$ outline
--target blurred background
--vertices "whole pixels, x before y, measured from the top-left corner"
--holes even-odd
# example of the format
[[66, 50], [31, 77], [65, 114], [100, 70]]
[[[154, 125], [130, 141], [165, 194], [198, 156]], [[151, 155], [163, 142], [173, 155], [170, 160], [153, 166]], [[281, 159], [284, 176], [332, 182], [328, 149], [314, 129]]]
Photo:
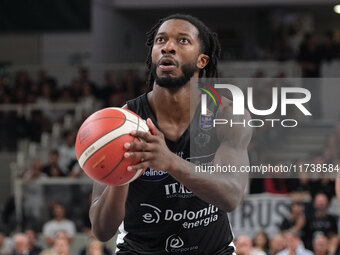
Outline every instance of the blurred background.
[[[310, 106], [314, 116], [309, 119], [303, 118], [296, 129], [271, 129], [266, 126], [256, 129], [249, 148], [251, 164], [262, 162], [275, 164], [299, 163], [338, 164], [340, 160], [339, 78], [340, 74], [340, 2], [335, 0], [212, 0], [208, 1], [190, 0], [91, 0], [0, 0], [0, 231], [0, 254], [19, 254], [27, 246], [36, 255], [42, 250], [57, 246], [57, 242], [64, 242], [65, 249], [71, 254], [91, 254], [96, 249], [105, 254], [114, 249], [114, 239], [107, 244], [98, 243], [91, 235], [88, 214], [92, 183], [82, 172], [77, 163], [74, 150], [75, 135], [82, 122], [92, 113], [101, 108], [111, 106], [121, 106], [127, 101], [149, 90], [145, 84], [146, 74], [144, 62], [146, 56], [145, 33], [161, 18], [174, 13], [190, 14], [199, 18], [218, 34], [222, 48], [222, 57], [219, 65], [221, 77], [246, 77], [258, 81], [262, 79], [310, 78], [319, 80], [319, 84], [309, 87], [314, 97]], [[334, 188], [334, 178], [300, 176], [293, 179], [254, 179], [250, 181], [245, 199], [235, 212], [230, 215], [239, 254], [247, 255], [257, 253], [276, 254], [280, 251], [293, 248], [286, 244], [285, 240], [294, 240], [315, 253], [339, 254], [338, 226], [338, 210]], [[256, 104], [262, 107], [271, 106], [271, 99], [264, 85], [256, 88]], [[64, 220], [67, 227], [61, 232], [51, 223], [53, 219]], [[291, 236], [282, 233], [287, 230], [294, 230]]]

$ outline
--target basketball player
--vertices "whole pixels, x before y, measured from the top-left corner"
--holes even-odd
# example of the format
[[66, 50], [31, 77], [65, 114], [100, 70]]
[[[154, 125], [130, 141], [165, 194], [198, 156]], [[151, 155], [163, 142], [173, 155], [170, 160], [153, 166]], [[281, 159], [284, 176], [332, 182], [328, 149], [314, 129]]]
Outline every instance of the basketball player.
[[[203, 173], [195, 170], [195, 165], [186, 160], [190, 157], [189, 125], [191, 121], [190, 109], [194, 111], [199, 108], [199, 95], [190, 98], [190, 78], [217, 77], [217, 62], [220, 52], [220, 47], [216, 35], [199, 20], [191, 16], [176, 14], [159, 21], [146, 36], [149, 53], [146, 63], [150, 73], [149, 80], [153, 87], [152, 91], [128, 102], [124, 107], [135, 112], [147, 121], [150, 133], [134, 131], [130, 134], [143, 140], [144, 142], [131, 142], [124, 145], [127, 150], [125, 157], [141, 160], [139, 164], [128, 167], [129, 172], [147, 168], [146, 172], [134, 182], [123, 186], [106, 186], [94, 183], [93, 198], [90, 214], [93, 231], [97, 238], [102, 241], [110, 240], [119, 227], [120, 233], [117, 240], [116, 254], [220, 254], [230, 254], [234, 253], [233, 238], [226, 212], [233, 211], [242, 199], [247, 179], [243, 175], [222, 173], [216, 174]], [[216, 148], [214, 155], [198, 155], [198, 157], [220, 165], [230, 164], [235, 166], [248, 165], [247, 146], [251, 137], [251, 131], [247, 128], [232, 128], [220, 127], [203, 143]], [[223, 97], [222, 105], [211, 110], [218, 118], [228, 119], [235, 118], [232, 114], [231, 101]], [[197, 134], [204, 137], [204, 130], [196, 129]], [[199, 118], [201, 113], [197, 110], [192, 119]], [[204, 145], [199, 151], [204, 153]], [[249, 119], [248, 115], [242, 117]]]

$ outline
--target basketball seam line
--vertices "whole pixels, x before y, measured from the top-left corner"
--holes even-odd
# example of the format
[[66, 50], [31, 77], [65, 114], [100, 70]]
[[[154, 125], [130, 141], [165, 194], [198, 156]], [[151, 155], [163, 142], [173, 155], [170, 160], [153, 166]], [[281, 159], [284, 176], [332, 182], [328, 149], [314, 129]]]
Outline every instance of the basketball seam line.
[[112, 119], [110, 118], [115, 119], [120, 119], [124, 120], [127, 118], [117, 117], [99, 117], [101, 118], [97, 118], [89, 121], [85, 124], [83, 128], [87, 126], [91, 123], [98, 120], [107, 119]]
[[[108, 134], [116, 129], [121, 127], [125, 124], [126, 120], [126, 116], [125, 118], [122, 118], [118, 117], [118, 119], [123, 119], [124, 121], [123, 123], [114, 129], [102, 135], [103, 136], [107, 135]], [[87, 149], [94, 144], [97, 140], [93, 142], [86, 147], [81, 154], [80, 154], [78, 159], [80, 159]], [[94, 120], [98, 120], [106, 118], [112, 118], [110, 117], [102, 117], [104, 118], [100, 118], [92, 120], [90, 123], [96, 121]], [[85, 160], [83, 164], [83, 167], [89, 158], [88, 156], [88, 159]], [[88, 123], [84, 126], [85, 127], [89, 125], [89, 123]], [[79, 128], [82, 129], [83, 127], [81, 127]], [[111, 117], [114, 118], [116, 117]]]
[[[110, 133], [115, 131], [117, 129], [121, 127], [125, 124], [126, 121], [130, 121], [129, 122], [137, 125], [138, 128], [139, 126], [139, 117], [138, 119], [138, 123], [137, 123], [133, 121], [128, 119], [124, 119], [124, 121], [121, 125], [110, 131], [102, 135], [102, 137]], [[87, 149], [94, 144], [97, 140], [88, 145], [84, 151], [83, 151], [79, 157], [79, 159], [80, 159]], [[89, 155], [85, 161], [84, 160], [83, 167], [85, 164], [93, 154], [97, 152], [98, 151], [94, 151], [91, 155]], [[102, 148], [103, 147], [106, 145], [110, 142], [111, 142], [120, 137], [124, 135], [121, 135], [121, 136], [116, 137], [115, 139], [111, 140], [108, 142], [104, 144], [103, 144]], [[125, 135], [127, 134], [123, 134]]]
[[[100, 180], [104, 180], [105, 179], [113, 173], [124, 159], [124, 154], [120, 160], [112, 170], [100, 179]], [[137, 130], [139, 130], [139, 125], [140, 121], [138, 117]], [[132, 141], [133, 143], [136, 138], [137, 137], [135, 137], [134, 136]]]

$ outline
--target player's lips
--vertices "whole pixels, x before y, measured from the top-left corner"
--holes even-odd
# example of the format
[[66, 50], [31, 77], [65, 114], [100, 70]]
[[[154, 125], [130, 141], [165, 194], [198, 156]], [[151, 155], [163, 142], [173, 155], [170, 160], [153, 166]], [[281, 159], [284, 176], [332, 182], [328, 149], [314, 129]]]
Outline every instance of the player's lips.
[[178, 64], [173, 58], [165, 57], [163, 57], [158, 63], [158, 67], [163, 71], [168, 71], [166, 72], [172, 71], [177, 68]]

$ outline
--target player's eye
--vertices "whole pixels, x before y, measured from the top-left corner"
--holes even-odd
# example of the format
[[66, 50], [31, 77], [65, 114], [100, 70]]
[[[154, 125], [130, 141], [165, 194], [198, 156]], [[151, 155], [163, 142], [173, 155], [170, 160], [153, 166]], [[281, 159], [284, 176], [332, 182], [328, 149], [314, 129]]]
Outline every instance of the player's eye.
[[155, 40], [156, 43], [163, 43], [165, 41], [163, 37], [157, 37]]
[[178, 41], [180, 41], [180, 43], [185, 44], [187, 44], [191, 42], [186, 38], [182, 38]]

